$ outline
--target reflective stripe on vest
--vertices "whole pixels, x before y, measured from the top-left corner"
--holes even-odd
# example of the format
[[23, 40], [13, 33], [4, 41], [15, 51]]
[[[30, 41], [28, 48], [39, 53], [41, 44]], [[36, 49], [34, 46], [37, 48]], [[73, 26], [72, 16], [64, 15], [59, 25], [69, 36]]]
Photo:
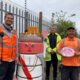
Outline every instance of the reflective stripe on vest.
[[[16, 46], [12, 46], [3, 44], [3, 48], [16, 48]], [[0, 49], [2, 47], [0, 43]]]

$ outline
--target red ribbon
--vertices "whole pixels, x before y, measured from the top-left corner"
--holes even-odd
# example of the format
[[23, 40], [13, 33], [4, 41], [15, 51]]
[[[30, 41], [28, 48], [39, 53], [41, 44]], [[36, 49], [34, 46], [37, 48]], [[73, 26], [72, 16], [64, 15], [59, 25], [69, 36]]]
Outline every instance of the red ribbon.
[[[24, 72], [24, 73], [26, 76], [28, 80], [32, 80], [32, 77], [29, 71], [28, 70], [27, 66], [21, 56], [20, 57], [20, 62], [22, 66], [22, 68]], [[26, 67], [25, 68], [25, 66], [26, 66]]]

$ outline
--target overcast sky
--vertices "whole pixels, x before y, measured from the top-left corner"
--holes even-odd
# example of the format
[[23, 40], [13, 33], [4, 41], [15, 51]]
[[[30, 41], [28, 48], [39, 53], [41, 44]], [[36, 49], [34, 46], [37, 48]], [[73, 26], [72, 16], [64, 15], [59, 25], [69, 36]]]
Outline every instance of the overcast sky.
[[[79, 26], [80, 28], [80, 0], [27, 0], [27, 8], [37, 13], [41, 11], [43, 12], [43, 16], [48, 17], [46, 18], [51, 19], [51, 13], [54, 12], [59, 12], [60, 10], [64, 10], [63, 11], [68, 13], [68, 15], [72, 14], [76, 14], [76, 16], [72, 17], [70, 17], [71, 20], [76, 22], [76, 27], [79, 28], [79, 31], [80, 29]], [[20, 4], [18, 5], [24, 6], [25, 0], [12, 0], [10, 1], [15, 1], [13, 2]]]

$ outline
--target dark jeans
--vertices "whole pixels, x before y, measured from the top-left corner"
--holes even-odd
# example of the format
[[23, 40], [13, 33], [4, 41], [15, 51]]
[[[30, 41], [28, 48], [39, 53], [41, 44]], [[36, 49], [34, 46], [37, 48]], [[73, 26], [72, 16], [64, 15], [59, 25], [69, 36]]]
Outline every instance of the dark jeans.
[[6, 62], [2, 61], [2, 63], [0, 65], [0, 80], [13, 80], [13, 76], [15, 69], [15, 61], [11, 62]]
[[80, 71], [80, 67], [67, 66], [63, 66], [62, 64], [61, 69], [61, 80], [80, 80], [79, 77]]
[[57, 68], [58, 62], [56, 53], [52, 54], [51, 55], [51, 61], [46, 61], [46, 80], [49, 80], [50, 72], [50, 68], [52, 62], [53, 72], [53, 80], [56, 80], [57, 76]]

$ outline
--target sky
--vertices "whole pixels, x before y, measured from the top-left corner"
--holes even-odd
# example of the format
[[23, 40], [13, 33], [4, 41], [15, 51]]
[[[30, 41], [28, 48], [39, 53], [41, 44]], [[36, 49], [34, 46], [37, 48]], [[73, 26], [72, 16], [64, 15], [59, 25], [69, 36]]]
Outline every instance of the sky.
[[[69, 17], [69, 19], [75, 22], [76, 22], [76, 26], [79, 31], [80, 29], [80, 0], [26, 0], [27, 4], [27, 8], [37, 13], [39, 13], [41, 10], [43, 12], [43, 16], [44, 16], [50, 20], [51, 20], [51, 13], [54, 12], [52, 13], [59, 12], [61, 11], [59, 10], [65, 11], [63, 12], [67, 12], [67, 15], [76, 14], [75, 16], [71, 17]], [[19, 4], [19, 5], [24, 7], [25, 0], [10, 0], [12, 1], [18, 4]]]

